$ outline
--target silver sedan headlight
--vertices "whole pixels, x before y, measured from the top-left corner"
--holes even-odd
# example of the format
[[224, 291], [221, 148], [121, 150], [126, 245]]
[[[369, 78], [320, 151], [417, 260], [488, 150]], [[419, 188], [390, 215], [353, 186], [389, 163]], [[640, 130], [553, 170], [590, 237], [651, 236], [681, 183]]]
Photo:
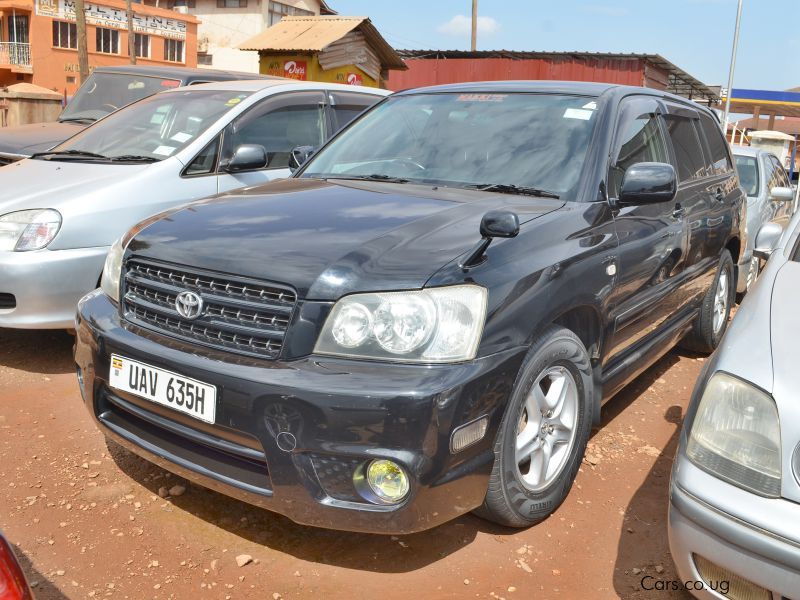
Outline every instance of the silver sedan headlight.
[[705, 470], [728, 482], [758, 494], [769, 497], [779, 497], [781, 485], [781, 444], [779, 418], [775, 401], [765, 392], [744, 381], [719, 371], [710, 378], [703, 393], [688, 441], [687, 453], [690, 460]]
[[62, 217], [58, 211], [51, 209], [34, 209], [14, 212], [0, 216], [0, 251], [27, 251], [43, 249], [54, 239], [60, 229], [62, 222]]
[[475, 357], [485, 321], [487, 298], [486, 289], [475, 285], [457, 285], [413, 291], [357, 294], [345, 297], [338, 301], [328, 317], [315, 347], [315, 353], [348, 357], [424, 363], [460, 362]]
[[101, 288], [105, 294], [119, 304], [119, 292], [122, 263], [126, 245], [124, 245], [124, 238], [120, 238], [112, 246], [107, 256], [101, 278]]

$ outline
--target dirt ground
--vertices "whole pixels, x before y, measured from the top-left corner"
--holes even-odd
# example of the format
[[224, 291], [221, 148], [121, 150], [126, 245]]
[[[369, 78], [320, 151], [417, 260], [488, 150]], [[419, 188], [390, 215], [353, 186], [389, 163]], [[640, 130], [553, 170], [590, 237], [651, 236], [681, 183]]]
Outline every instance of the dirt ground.
[[[0, 332], [0, 527], [17, 548], [38, 599], [85, 598], [381, 598], [617, 598], [689, 598], [640, 588], [644, 574], [660, 580], [677, 579], [668, 551], [666, 521], [669, 474], [682, 417], [703, 358], [672, 351], [604, 407], [602, 427], [594, 433], [575, 486], [563, 506], [545, 522], [527, 530], [507, 530], [468, 515], [430, 531], [400, 538], [329, 531], [300, 526], [286, 519], [186, 482], [120, 449], [109, 449], [81, 404], [71, 357], [72, 338], [61, 332]], [[166, 498], [158, 497], [160, 487], [186, 486], [184, 493]], [[249, 554], [253, 561], [239, 568], [236, 557]]]

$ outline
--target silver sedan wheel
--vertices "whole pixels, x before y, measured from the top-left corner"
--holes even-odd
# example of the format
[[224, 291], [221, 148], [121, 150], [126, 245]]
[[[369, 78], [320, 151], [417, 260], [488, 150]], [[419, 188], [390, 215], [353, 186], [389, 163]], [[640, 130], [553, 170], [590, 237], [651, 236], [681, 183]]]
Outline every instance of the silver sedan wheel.
[[578, 411], [578, 389], [574, 378], [569, 370], [560, 366], [550, 368], [540, 375], [526, 397], [523, 411], [519, 421], [515, 447], [515, 460], [520, 480], [526, 488], [532, 491], [540, 491], [547, 488], [558, 476], [568, 461], [575, 442]]
[[727, 317], [729, 296], [728, 291], [728, 272], [725, 270], [721, 270], [714, 299], [713, 327], [713, 331], [715, 335], [719, 333]]

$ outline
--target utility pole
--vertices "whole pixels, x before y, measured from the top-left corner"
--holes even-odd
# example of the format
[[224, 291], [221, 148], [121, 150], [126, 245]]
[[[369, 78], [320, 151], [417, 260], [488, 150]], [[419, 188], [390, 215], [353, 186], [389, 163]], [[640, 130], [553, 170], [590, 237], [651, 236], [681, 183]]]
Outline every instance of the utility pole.
[[723, 122], [723, 133], [727, 137], [727, 128], [729, 119], [731, 99], [733, 88], [733, 83], [737, 53], [740, 30], [743, 0], [738, 0], [738, 5], [733, 45], [728, 82], [728, 90], [726, 96], [726, 101]]
[[131, 2], [131, 0], [126, 0], [127, 21], [128, 35], [128, 47], [130, 63], [134, 65], [136, 64], [135, 34], [133, 26], [133, 12]]
[[77, 47], [80, 79], [82, 84], [89, 76], [89, 68], [88, 53], [86, 31], [86, 21], [84, 0], [75, 0], [76, 32], [77, 30]]
[[477, 43], [477, 29], [478, 7], [478, 0], [472, 0], [472, 13], [471, 36], [471, 49], [473, 52], [476, 51]]

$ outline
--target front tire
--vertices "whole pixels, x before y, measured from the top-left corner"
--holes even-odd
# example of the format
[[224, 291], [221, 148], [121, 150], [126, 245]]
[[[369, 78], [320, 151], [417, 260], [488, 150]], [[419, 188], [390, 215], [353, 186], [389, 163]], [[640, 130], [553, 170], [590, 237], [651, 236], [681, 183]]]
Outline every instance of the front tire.
[[735, 295], [735, 288], [733, 264], [729, 251], [725, 250], [720, 259], [716, 275], [713, 284], [705, 296], [698, 316], [691, 331], [680, 344], [686, 348], [697, 352], [709, 354], [715, 350], [726, 331], [731, 308]]
[[550, 325], [531, 347], [520, 371], [495, 442], [495, 460], [484, 504], [475, 511], [479, 516], [500, 524], [513, 527], [528, 527], [545, 519], [565, 500], [577, 473], [590, 434], [593, 391], [591, 364], [587, 351], [578, 337], [568, 330]]

